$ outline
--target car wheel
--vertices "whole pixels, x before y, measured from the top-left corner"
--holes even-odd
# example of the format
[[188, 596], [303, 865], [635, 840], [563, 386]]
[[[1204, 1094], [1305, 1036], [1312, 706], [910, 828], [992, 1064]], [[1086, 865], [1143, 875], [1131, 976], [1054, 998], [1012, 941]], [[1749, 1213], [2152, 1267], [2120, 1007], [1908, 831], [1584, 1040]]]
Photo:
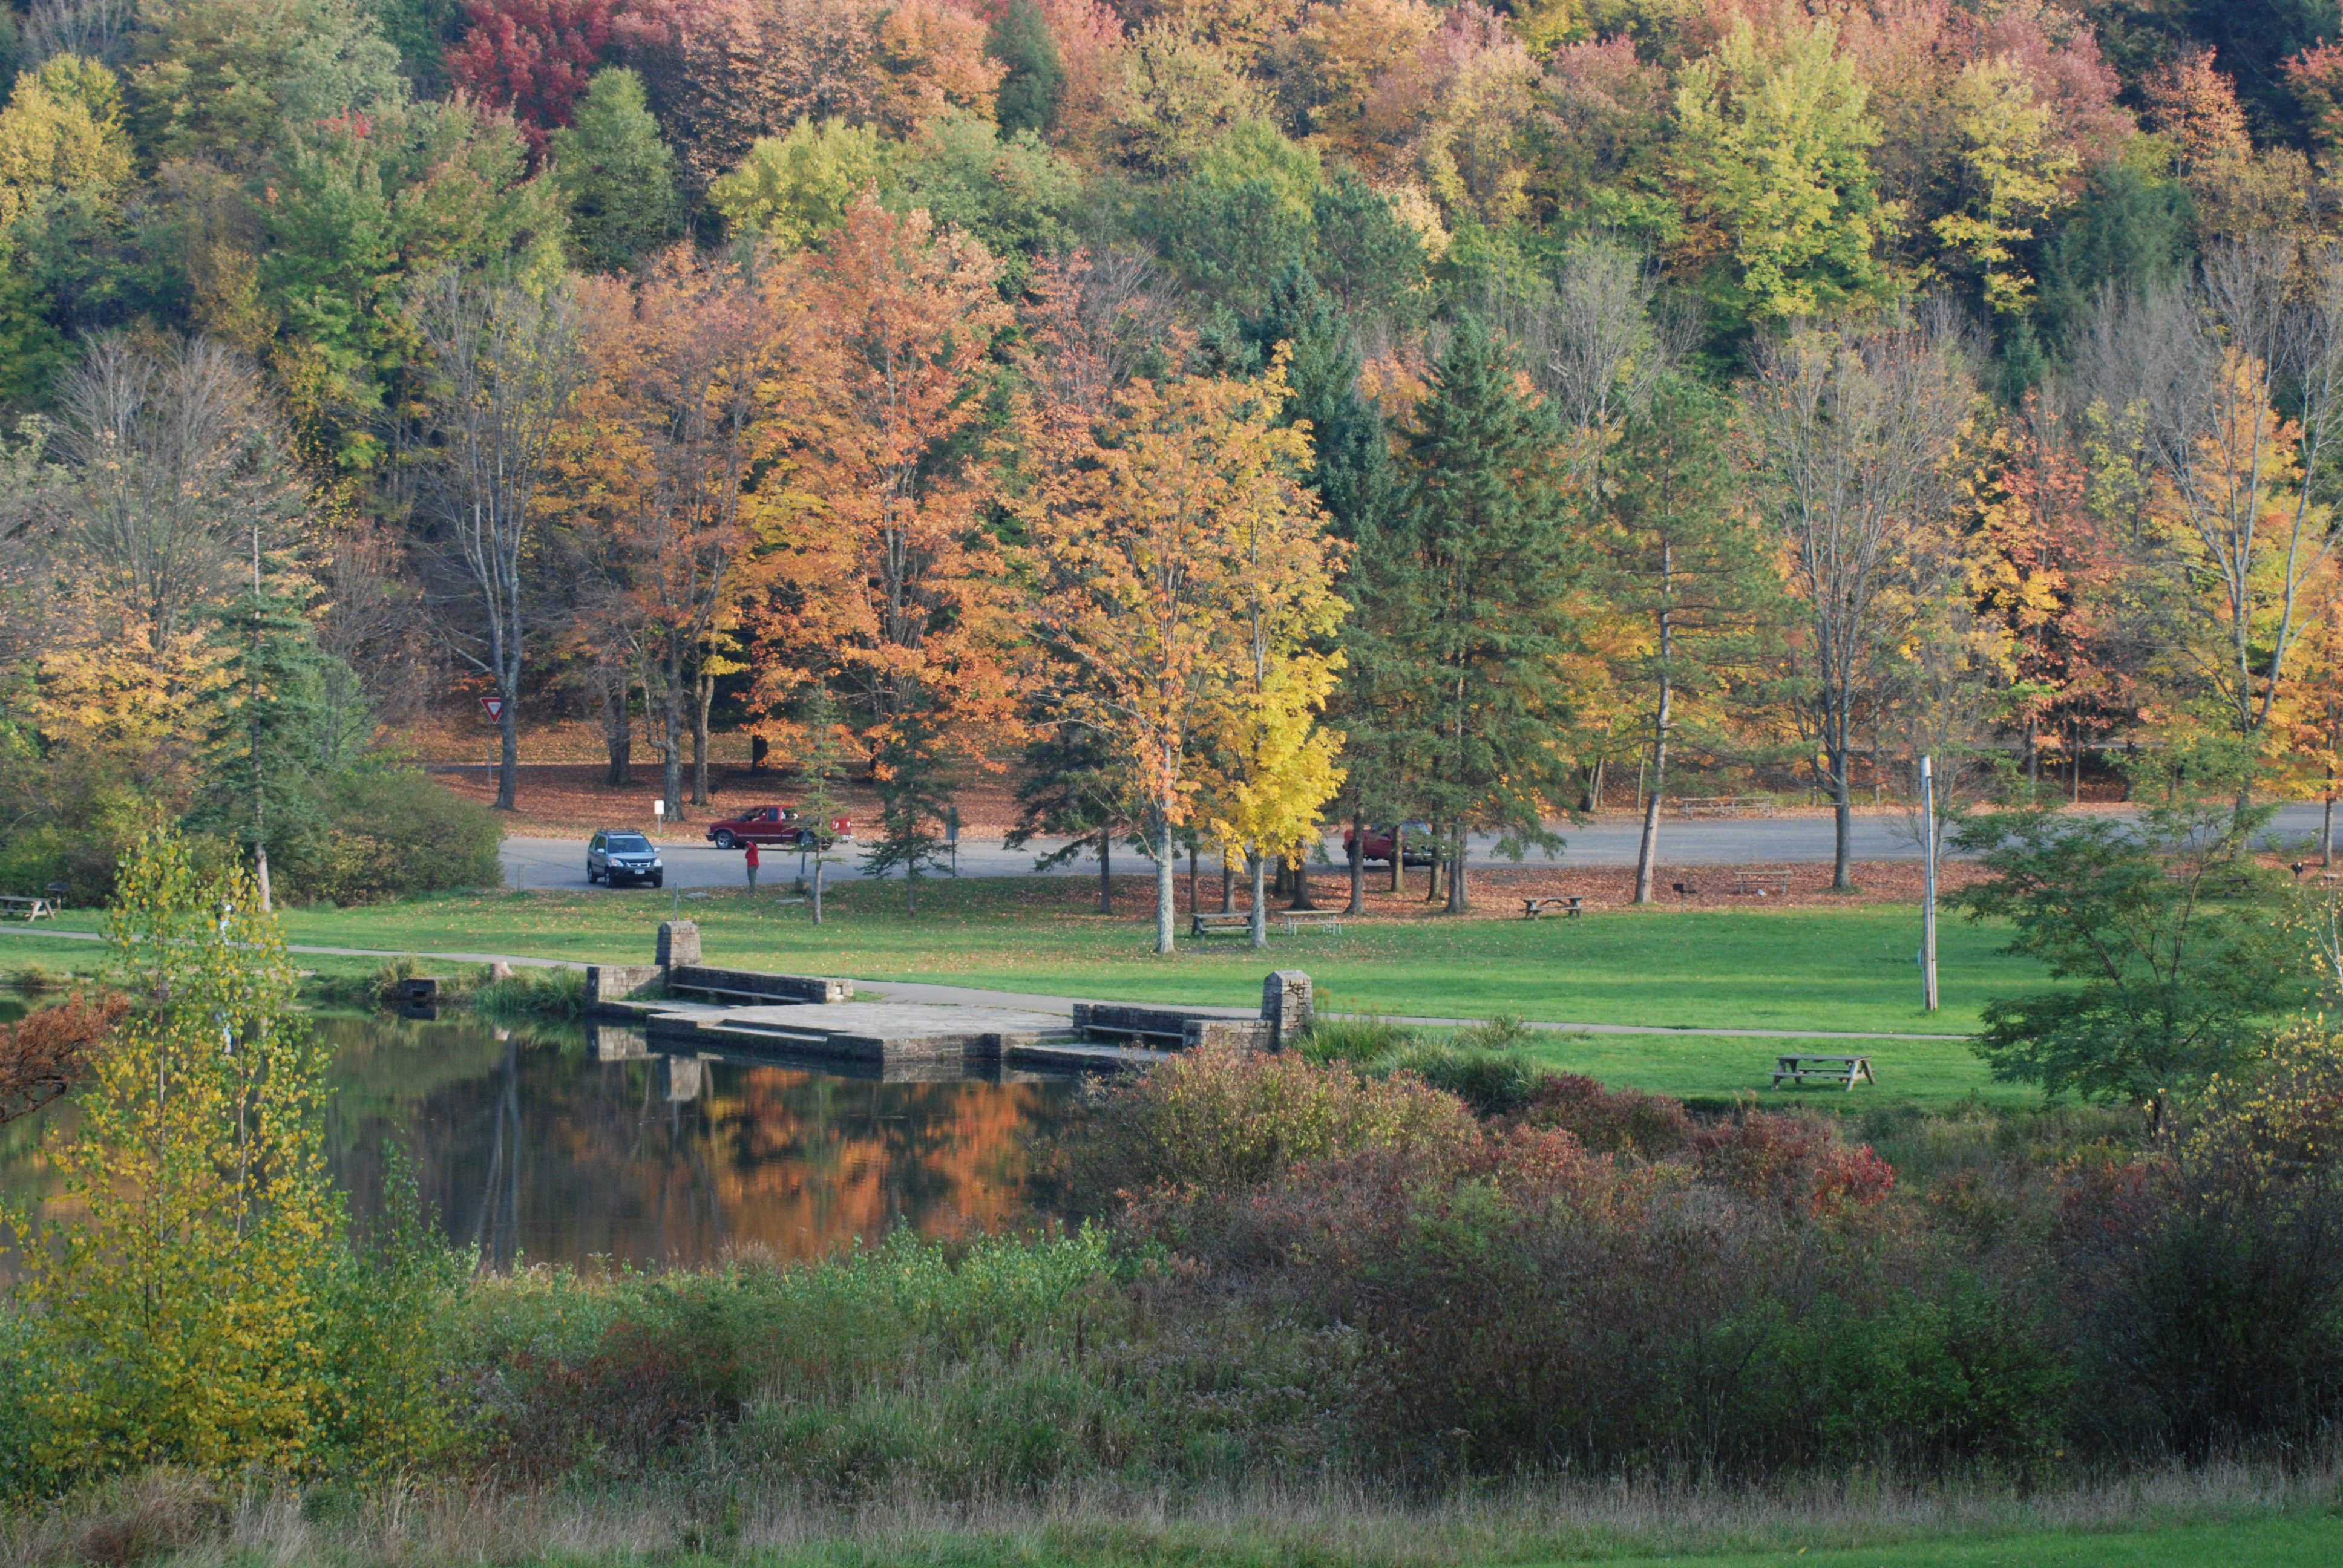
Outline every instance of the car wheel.
[[736, 847], [736, 839], [729, 830], [719, 830], [714, 836], [714, 844], [719, 849], [730, 850]]
[[649, 885], [654, 889], [663, 888], [663, 874], [655, 874], [649, 879]]
[[598, 879], [595, 869], [590, 862], [587, 865], [586, 870], [589, 887]]

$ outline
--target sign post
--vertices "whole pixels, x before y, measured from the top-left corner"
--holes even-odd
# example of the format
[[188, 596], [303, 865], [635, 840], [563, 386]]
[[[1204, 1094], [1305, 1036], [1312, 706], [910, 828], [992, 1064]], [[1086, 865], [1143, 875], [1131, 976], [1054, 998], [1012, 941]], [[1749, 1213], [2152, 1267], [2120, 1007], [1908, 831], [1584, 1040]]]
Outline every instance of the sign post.
[[1920, 795], [1924, 877], [1922, 968], [1924, 1010], [1933, 1012], [1938, 1010], [1936, 930], [1937, 839], [1933, 785], [1932, 758], [1923, 757], [1920, 765]]

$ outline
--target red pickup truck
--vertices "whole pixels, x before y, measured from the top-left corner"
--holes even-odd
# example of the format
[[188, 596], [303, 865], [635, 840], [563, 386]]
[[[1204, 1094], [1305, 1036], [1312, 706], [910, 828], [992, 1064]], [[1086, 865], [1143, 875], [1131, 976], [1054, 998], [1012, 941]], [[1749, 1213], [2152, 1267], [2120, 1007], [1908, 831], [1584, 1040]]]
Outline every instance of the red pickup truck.
[[[747, 843], [791, 849], [811, 844], [811, 826], [792, 809], [775, 806], [757, 807], [710, 825], [704, 837], [720, 849], [731, 849]], [[853, 836], [851, 819], [842, 818], [832, 820], [830, 830], [833, 839], [850, 839]]]
[[[1360, 856], [1363, 861], [1391, 862], [1396, 834], [1405, 867], [1422, 867], [1433, 864], [1433, 839], [1430, 823], [1423, 821], [1410, 821], [1393, 826], [1368, 825]], [[1353, 831], [1346, 829], [1343, 839], [1346, 859], [1353, 836]]]

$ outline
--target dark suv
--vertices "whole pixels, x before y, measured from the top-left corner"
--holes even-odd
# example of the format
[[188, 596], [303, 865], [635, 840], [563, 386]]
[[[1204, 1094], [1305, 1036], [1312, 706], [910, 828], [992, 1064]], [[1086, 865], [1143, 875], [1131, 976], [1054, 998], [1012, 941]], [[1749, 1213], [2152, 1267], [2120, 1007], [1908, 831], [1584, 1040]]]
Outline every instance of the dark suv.
[[653, 888], [663, 887], [664, 867], [659, 852], [646, 836], [632, 830], [598, 830], [590, 839], [587, 854], [587, 870], [589, 883], [599, 881], [614, 887], [623, 882], [646, 882]]

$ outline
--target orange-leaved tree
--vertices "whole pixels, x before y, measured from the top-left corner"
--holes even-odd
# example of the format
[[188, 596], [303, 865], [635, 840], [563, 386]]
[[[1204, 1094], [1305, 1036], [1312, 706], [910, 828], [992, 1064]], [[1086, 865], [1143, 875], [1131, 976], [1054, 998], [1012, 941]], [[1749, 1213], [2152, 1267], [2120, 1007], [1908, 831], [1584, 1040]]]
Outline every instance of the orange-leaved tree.
[[1036, 474], [1017, 501], [1036, 551], [1041, 596], [1035, 620], [1061, 680], [1051, 698], [1067, 719], [1100, 737], [1122, 761], [1157, 874], [1157, 950], [1174, 950], [1174, 830], [1190, 820], [1200, 783], [1199, 740], [1214, 727], [1243, 735], [1245, 712], [1261, 719], [1272, 706], [1301, 721], [1322, 700], [1322, 686], [1302, 679], [1313, 697], [1295, 707], [1276, 668], [1336, 620], [1342, 608], [1331, 590], [1336, 558], [1316, 501], [1300, 481], [1310, 459], [1306, 430], [1277, 425], [1289, 392], [1282, 362], [1257, 381], [1188, 374], [1111, 383], [1051, 370], [1050, 357], [1085, 355], [1080, 322], [1046, 280], [1034, 337], [1042, 355], [1028, 432]]
[[994, 286], [999, 266], [979, 243], [956, 233], [936, 233], [923, 211], [897, 217], [866, 195], [824, 253], [769, 272], [766, 287], [776, 299], [801, 298], [807, 319], [796, 375], [768, 381], [769, 468], [756, 496], [759, 595], [748, 616], [756, 700], [769, 734], [789, 745], [800, 738], [785, 712], [795, 693], [825, 682], [871, 761], [886, 806], [887, 841], [910, 848], [906, 871], [916, 877], [938, 809], [940, 772], [955, 759], [987, 767], [1017, 729], [1011, 653], [1019, 638], [1011, 561], [985, 518], [996, 487], [983, 426], [985, 395], [995, 378], [990, 343], [1011, 317]]
[[637, 280], [597, 277], [579, 286], [590, 369], [564, 436], [559, 465], [563, 509], [584, 558], [597, 568], [586, 597], [610, 645], [623, 648], [653, 709], [648, 717], [662, 762], [664, 799], [669, 820], [681, 819], [683, 747], [687, 728], [694, 743], [693, 801], [706, 804], [706, 710], [719, 662], [715, 644], [740, 588], [739, 564], [745, 554], [744, 500], [766, 398], [791, 359], [790, 328], [799, 316], [721, 260], [703, 262], [679, 245]]

